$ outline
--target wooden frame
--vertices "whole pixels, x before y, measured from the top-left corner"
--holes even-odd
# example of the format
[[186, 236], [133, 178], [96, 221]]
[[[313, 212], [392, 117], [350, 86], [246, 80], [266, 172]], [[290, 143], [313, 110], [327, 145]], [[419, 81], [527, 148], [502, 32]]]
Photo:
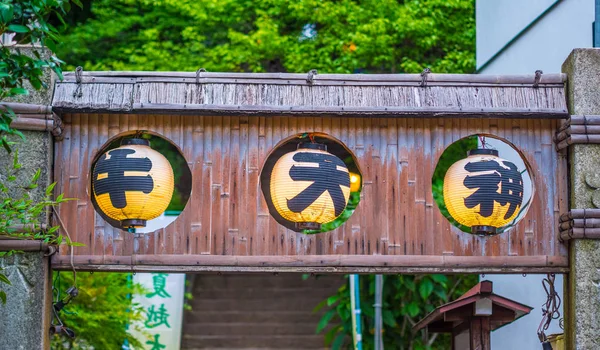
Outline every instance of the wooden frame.
[[[73, 240], [87, 245], [73, 248], [75, 269], [118, 271], [224, 272], [431, 273], [528, 273], [567, 272], [567, 247], [557, 240], [558, 214], [567, 210], [567, 158], [554, 149], [553, 137], [561, 123], [555, 118], [566, 118], [562, 75], [544, 76], [538, 87], [533, 87], [534, 77], [493, 77], [431, 74], [426, 86], [420, 86], [420, 75], [351, 76], [319, 75], [309, 84], [304, 75], [200, 74], [196, 83], [195, 73], [109, 73], [85, 73], [79, 83], [69, 74], [64, 82], [58, 83], [52, 109], [61, 113], [65, 124], [64, 139], [55, 146], [55, 178], [58, 192], [80, 200], [62, 204], [59, 213]], [[134, 130], [148, 130], [165, 137], [181, 149], [191, 168], [194, 182], [191, 199], [180, 217], [171, 225], [154, 233], [134, 235], [111, 228], [94, 212], [89, 197], [89, 170], [95, 154], [110, 139]], [[299, 132], [324, 132], [342, 141], [356, 156], [363, 171], [364, 190], [360, 205], [347, 223], [337, 230], [313, 236], [292, 232], [278, 225], [269, 215], [258, 185], [258, 176], [266, 156], [278, 142]], [[536, 187], [536, 197], [525, 219], [509, 232], [487, 239], [466, 234], [449, 224], [438, 210], [431, 193], [431, 177], [439, 156], [448, 145], [463, 137], [478, 133], [495, 135], [515, 144], [531, 164]], [[71, 269], [70, 252], [62, 250], [52, 261], [56, 269]], [[72, 94], [78, 86], [82, 91], [81, 97]]]

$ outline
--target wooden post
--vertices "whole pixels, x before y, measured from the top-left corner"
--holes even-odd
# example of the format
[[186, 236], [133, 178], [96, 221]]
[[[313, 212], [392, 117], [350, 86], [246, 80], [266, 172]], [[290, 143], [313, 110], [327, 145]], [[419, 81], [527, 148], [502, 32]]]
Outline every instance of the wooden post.
[[490, 317], [472, 317], [470, 324], [470, 350], [491, 350], [491, 345], [490, 336], [491, 332], [490, 323]]

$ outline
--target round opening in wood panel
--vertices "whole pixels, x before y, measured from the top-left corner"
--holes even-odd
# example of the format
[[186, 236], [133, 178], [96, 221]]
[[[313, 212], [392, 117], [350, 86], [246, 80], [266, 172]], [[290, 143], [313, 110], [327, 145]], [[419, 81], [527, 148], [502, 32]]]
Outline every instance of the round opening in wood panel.
[[149, 220], [145, 223], [145, 227], [140, 227], [128, 229], [129, 232], [138, 233], [144, 233], [153, 232], [159, 229], [166, 227], [176, 220], [179, 215], [185, 208], [190, 197], [192, 185], [192, 174], [186, 160], [181, 151], [174, 143], [158, 134], [147, 131], [129, 131], [118, 135], [110, 139], [97, 153], [94, 158], [90, 169], [88, 194], [89, 194], [95, 210], [107, 223], [116, 228], [122, 229], [120, 222], [109, 217], [100, 209], [91, 188], [92, 184], [91, 173], [101, 156], [111, 150], [118, 148], [124, 139], [129, 139], [134, 137], [149, 141], [150, 147], [155, 151], [159, 153], [167, 159], [173, 171], [174, 181], [174, 190], [170, 201], [163, 212], [156, 219]]
[[[261, 171], [260, 182], [262, 193], [272, 217], [281, 225], [291, 230], [308, 234], [313, 234], [331, 231], [343, 225], [353, 214], [360, 201], [360, 194], [362, 190], [363, 176], [355, 156], [342, 142], [327, 134], [316, 132], [306, 132], [293, 135], [281, 141], [271, 152], [266, 159]], [[341, 185], [340, 193], [345, 193], [343, 210], [332, 216], [330, 221], [315, 223], [299, 223], [284, 217], [280, 212], [281, 208], [274, 201], [272, 195], [273, 183], [273, 176], [275, 172], [281, 172], [281, 164], [287, 156], [296, 152], [300, 149], [309, 149], [312, 144], [315, 153], [329, 154], [341, 163], [338, 170], [345, 172], [348, 178], [349, 186]], [[331, 198], [331, 202], [335, 205], [333, 196], [326, 191], [322, 192], [318, 199]], [[293, 195], [300, 195], [301, 191]], [[291, 196], [285, 200], [292, 200]]]
[[442, 215], [463, 232], [486, 236], [499, 234], [512, 228], [525, 217], [534, 196], [535, 189], [531, 167], [523, 153], [514, 145], [505, 139], [490, 134], [478, 134], [463, 138], [453, 143], [445, 149], [439, 159], [432, 178], [432, 187], [433, 197]]

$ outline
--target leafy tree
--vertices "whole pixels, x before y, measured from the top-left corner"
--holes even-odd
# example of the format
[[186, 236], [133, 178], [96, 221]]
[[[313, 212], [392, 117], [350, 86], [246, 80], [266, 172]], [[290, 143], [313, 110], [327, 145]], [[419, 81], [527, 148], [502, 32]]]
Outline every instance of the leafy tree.
[[[447, 349], [451, 347], [449, 335], [429, 334], [423, 330], [414, 335], [412, 328], [418, 321], [439, 306], [457, 298], [473, 286], [477, 281], [478, 275], [463, 276], [459, 275], [450, 276], [440, 275], [389, 275], [384, 277], [384, 286], [382, 296], [383, 343], [396, 349]], [[340, 287], [337, 293], [324, 300], [315, 308], [315, 312], [324, 308], [328, 309], [323, 315], [317, 327], [317, 333], [325, 331], [325, 343], [333, 349], [347, 348], [352, 342], [352, 332], [349, 282]], [[360, 277], [361, 298], [360, 302], [361, 308], [360, 320], [363, 332], [362, 341], [364, 349], [374, 349], [374, 317], [375, 311], [373, 305], [375, 290], [375, 277], [373, 275]]]
[[[45, 69], [51, 69], [61, 78], [60, 60], [54, 56], [44, 58], [44, 47], [54, 49], [58, 36], [58, 30], [47, 20], [51, 16], [56, 16], [59, 20], [70, 10], [70, 0], [1, 0], [0, 5], [0, 37], [11, 38], [18, 44], [36, 44], [33, 57], [23, 53], [10, 42], [0, 42], [0, 101], [5, 101], [10, 98], [15, 98], [21, 95], [28, 95], [29, 91], [25, 83], [37, 90], [47, 87], [41, 78]], [[16, 116], [10, 108], [3, 106], [0, 110], [0, 142], [7, 152], [11, 151], [8, 135], [24, 136], [17, 130], [9, 126]], [[79, 0], [74, 0], [72, 2], [81, 5]]]
[[[132, 295], [146, 293], [141, 286], [133, 283], [130, 274], [118, 273], [101, 273], [87, 274], [79, 273], [77, 277], [77, 285], [80, 290], [79, 295], [70, 302], [58, 315], [64, 324], [75, 332], [76, 337], [72, 339], [58, 334], [52, 337], [52, 349], [58, 350], [67, 349], [121, 349], [125, 342], [136, 349], [142, 349], [142, 344], [130, 334], [129, 328], [134, 322], [143, 320], [144, 316], [143, 308], [138, 304], [133, 302]], [[64, 297], [64, 292], [74, 283], [72, 274], [55, 272], [53, 290], [55, 299], [59, 300]]]
[[329, 73], [351, 73], [355, 72], [386, 73], [419, 72], [427, 66], [434, 72], [473, 72], [475, 65], [474, 51], [475, 29], [473, 0], [343, 0], [339, 1], [325, 0], [292, 1], [282, 0], [254, 1], [246, 0], [100, 0], [89, 3], [91, 8], [74, 12], [66, 20], [70, 25], [57, 53], [62, 57], [67, 57], [71, 66], [81, 65], [88, 70], [196, 70], [202, 66], [209, 71], [287, 72], [307, 72], [311, 69]]

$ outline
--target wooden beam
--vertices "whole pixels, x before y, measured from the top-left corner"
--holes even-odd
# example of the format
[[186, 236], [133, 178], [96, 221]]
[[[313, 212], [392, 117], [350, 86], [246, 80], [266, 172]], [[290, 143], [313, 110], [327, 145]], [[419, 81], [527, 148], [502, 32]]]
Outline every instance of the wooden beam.
[[31, 240], [9, 239], [0, 239], [0, 251], [9, 251], [13, 250], [22, 251], [41, 251], [46, 252], [50, 251], [54, 252], [55, 248], [39, 240]]
[[0, 105], [0, 110], [5, 110], [7, 106], [16, 114], [40, 114], [44, 115], [47, 114], [52, 113], [52, 106], [48, 105], [42, 105], [21, 103], [1, 102]]
[[572, 239], [579, 239], [583, 238], [588, 239], [600, 239], [600, 209], [573, 209], [568, 212], [561, 215], [559, 219], [560, 224], [559, 225], [560, 232], [559, 233], [559, 240], [566, 241]]
[[52, 111], [52, 106], [46, 105], [27, 104], [21, 103], [0, 103], [0, 110], [4, 110], [9, 107], [16, 115], [18, 117], [12, 121], [10, 127], [21, 130], [40, 131], [49, 131], [56, 137], [60, 138], [63, 130], [63, 124], [61, 118]]
[[572, 219], [597, 218], [600, 218], [600, 209], [572, 209], [568, 212], [560, 215], [560, 220], [562, 222], [568, 221]]
[[[568, 271], [568, 261], [566, 257], [549, 257], [545, 256], [527, 257], [464, 257], [430, 256], [411, 256], [376, 255], [357, 255], [353, 256], [337, 255], [297, 256], [234, 256], [212, 255], [144, 255], [122, 256], [76, 256], [74, 258], [75, 267], [82, 270], [125, 271], [213, 272], [294, 272], [337, 273], [446, 273], [546, 273], [550, 272], [563, 273]], [[69, 256], [54, 256], [52, 263], [54, 269], [70, 269], [70, 260]]]
[[428, 118], [439, 118], [443, 117], [454, 118], [480, 118], [484, 117], [493, 118], [534, 119], [564, 119], [569, 115], [566, 109], [500, 108], [463, 108], [441, 107], [370, 107], [310, 106], [284, 106], [262, 105], [232, 105], [178, 104], [134, 103], [131, 109], [118, 109], [92, 108], [74, 105], [54, 107], [56, 111], [62, 113], [122, 113], [145, 114], [186, 115], [192, 116], [211, 114], [211, 115], [234, 116], [241, 115], [250, 116], [254, 115], [271, 116], [289, 115], [294, 116], [311, 116], [328, 117], [332, 116], [347, 117], [384, 117], [407, 118], [419, 117]]
[[[162, 82], [201, 83], [226, 83], [249, 84], [265, 83], [270, 84], [307, 85], [377, 85], [374, 83], [383, 83], [387, 85], [394, 85], [400, 83], [407, 83], [419, 87], [422, 79], [421, 74], [317, 74], [312, 83], [307, 82], [307, 73], [233, 73], [211, 72], [150, 72], [128, 71], [97, 71], [91, 72], [83, 71], [82, 78], [82, 83], [121, 83], [128, 78], [132, 83], [145, 82]], [[509, 85], [522, 86], [533, 86], [535, 79], [535, 74], [519, 75], [491, 75], [469, 74], [437, 74], [433, 73], [428, 75], [427, 86], [449, 85], [454, 86], [505, 86]], [[565, 74], [544, 74], [539, 84], [540, 87], [558, 85], [563, 86], [567, 79]], [[63, 82], [70, 83], [76, 83], [75, 72], [65, 72]]]
[[17, 129], [21, 130], [42, 131], [49, 131], [53, 130], [55, 125], [53, 120], [32, 118], [24, 117], [19, 117], [11, 122], [11, 127]]

